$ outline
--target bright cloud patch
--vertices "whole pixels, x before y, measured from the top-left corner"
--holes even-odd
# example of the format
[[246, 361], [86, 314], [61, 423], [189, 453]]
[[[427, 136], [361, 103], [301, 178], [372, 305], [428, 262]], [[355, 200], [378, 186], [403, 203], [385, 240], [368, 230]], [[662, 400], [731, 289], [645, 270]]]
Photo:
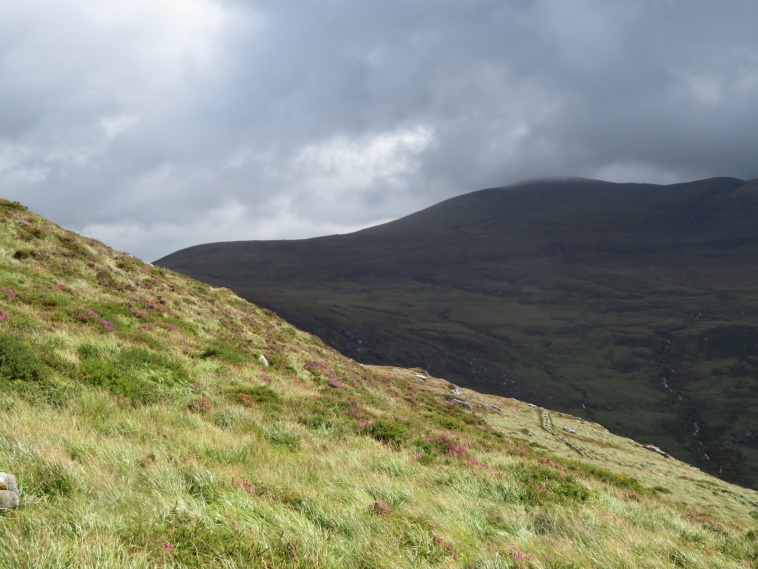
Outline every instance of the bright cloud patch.
[[101, 119], [99, 123], [107, 139], [113, 139], [138, 123], [140, 119], [140, 115], [132, 115], [122, 114]]
[[755, 179], [758, 132], [758, 2], [734, 0], [717, 8], [705, 0], [624, 3], [578, 0], [570, 4], [546, 0], [472, 1], [439, 0], [432, 11], [423, 1], [335, 2], [208, 0], [0, 1], [0, 196], [21, 202], [70, 229], [94, 231], [115, 247], [150, 260], [192, 243], [230, 238], [299, 237], [345, 231], [405, 215], [459, 193], [544, 176], [586, 175], [641, 182], [682, 181], [721, 175]]
[[416, 128], [351, 139], [344, 137], [337, 137], [320, 144], [309, 145], [302, 150], [292, 164], [295, 169], [306, 175], [310, 185], [357, 190], [369, 186], [381, 180], [389, 181], [393, 178], [411, 173], [418, 167], [417, 158], [433, 141], [433, 130], [427, 127]]

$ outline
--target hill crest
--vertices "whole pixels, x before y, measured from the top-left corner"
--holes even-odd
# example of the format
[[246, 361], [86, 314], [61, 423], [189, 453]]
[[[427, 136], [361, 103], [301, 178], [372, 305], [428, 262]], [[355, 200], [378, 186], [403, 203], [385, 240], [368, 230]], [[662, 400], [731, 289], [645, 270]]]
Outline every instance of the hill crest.
[[609, 183], [595, 180], [545, 181], [479, 191], [450, 199], [402, 219], [351, 234], [295, 241], [217, 243], [185, 249], [156, 262], [218, 286], [228, 286], [242, 296], [270, 308], [355, 359], [372, 364], [418, 366], [477, 390], [525, 399], [606, 424], [630, 437], [646, 439], [707, 470], [746, 485], [758, 486], [758, 440], [752, 437], [758, 412], [758, 351], [747, 348], [757, 336], [758, 295], [756, 291], [758, 247], [758, 182], [723, 177], [666, 186]]

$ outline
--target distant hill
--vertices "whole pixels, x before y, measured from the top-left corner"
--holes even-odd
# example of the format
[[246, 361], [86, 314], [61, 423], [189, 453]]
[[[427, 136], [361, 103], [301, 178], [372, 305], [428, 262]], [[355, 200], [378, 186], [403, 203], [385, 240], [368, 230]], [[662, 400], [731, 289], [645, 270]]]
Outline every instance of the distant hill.
[[591, 419], [634, 438], [653, 442], [680, 458], [731, 481], [758, 488], [758, 181], [715, 178], [676, 185], [618, 184], [586, 179], [544, 180], [484, 190], [456, 197], [394, 222], [350, 234], [304, 240], [234, 242], [200, 245], [179, 251], [155, 262], [209, 283], [226, 286], [246, 298], [267, 307], [355, 359], [367, 363], [421, 367], [479, 391], [525, 399]]

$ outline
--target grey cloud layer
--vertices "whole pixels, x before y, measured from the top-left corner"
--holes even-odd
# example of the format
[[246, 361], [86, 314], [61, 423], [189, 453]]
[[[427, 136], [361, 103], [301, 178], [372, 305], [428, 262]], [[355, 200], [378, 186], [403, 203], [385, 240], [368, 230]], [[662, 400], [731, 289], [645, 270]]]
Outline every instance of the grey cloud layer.
[[194, 243], [228, 239], [289, 238], [347, 231], [405, 214], [455, 194], [536, 176], [580, 175], [632, 181], [670, 182], [716, 175], [756, 178], [758, 110], [758, 4], [750, 0], [718, 3], [702, 0], [557, 0], [315, 1], [113, 0], [102, 2], [31, 0], [24, 3], [0, 1], [0, 196], [19, 200], [60, 223], [149, 260]]

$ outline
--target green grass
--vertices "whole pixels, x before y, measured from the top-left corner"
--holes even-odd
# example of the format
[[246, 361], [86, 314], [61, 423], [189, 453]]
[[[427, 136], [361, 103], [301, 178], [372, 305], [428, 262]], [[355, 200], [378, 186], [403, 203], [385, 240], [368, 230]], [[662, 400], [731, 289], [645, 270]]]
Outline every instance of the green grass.
[[[578, 431], [576, 440], [593, 458], [584, 458], [541, 426], [541, 413], [521, 402], [462, 390], [473, 411], [450, 404], [451, 383], [431, 377], [422, 382], [413, 370], [361, 366], [226, 290], [215, 289], [111, 251], [99, 243], [68, 233], [16, 206], [0, 202], [0, 288], [1, 323], [0, 352], [0, 470], [15, 474], [21, 491], [21, 507], [0, 513], [0, 567], [136, 567], [465, 567], [747, 567], [757, 563], [758, 494], [730, 485], [674, 460], [667, 460], [593, 423], [553, 412], [553, 430], [568, 424]], [[35, 254], [19, 260], [17, 232], [25, 223], [37, 229], [21, 241]], [[264, 368], [257, 359], [261, 353], [273, 364]]]
[[5, 385], [21, 383], [27, 381], [40, 381], [46, 376], [46, 369], [37, 354], [25, 343], [14, 336], [7, 334], [0, 334], [0, 379]]

